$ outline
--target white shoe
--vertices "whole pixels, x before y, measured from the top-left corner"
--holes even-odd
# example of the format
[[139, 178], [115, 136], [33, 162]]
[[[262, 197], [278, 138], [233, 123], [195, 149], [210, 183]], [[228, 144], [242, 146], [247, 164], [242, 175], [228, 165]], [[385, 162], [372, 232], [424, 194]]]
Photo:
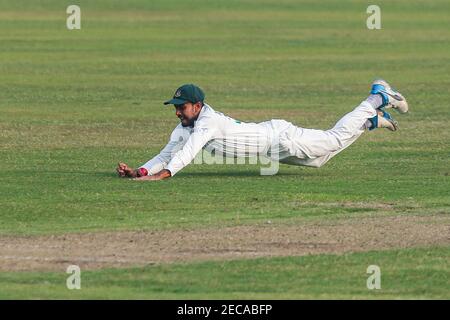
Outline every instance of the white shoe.
[[391, 131], [394, 131], [398, 130], [398, 122], [393, 119], [389, 113], [383, 110], [377, 110], [377, 114], [375, 117], [368, 119], [371, 124], [371, 128], [370, 126], [369, 130], [373, 130], [377, 128], [385, 128]]
[[408, 109], [408, 104], [404, 96], [400, 93], [392, 88], [385, 80], [381, 79], [377, 79], [372, 83], [371, 94], [380, 94], [383, 99], [383, 105], [378, 108], [392, 108], [402, 114], [407, 113], [409, 108]]

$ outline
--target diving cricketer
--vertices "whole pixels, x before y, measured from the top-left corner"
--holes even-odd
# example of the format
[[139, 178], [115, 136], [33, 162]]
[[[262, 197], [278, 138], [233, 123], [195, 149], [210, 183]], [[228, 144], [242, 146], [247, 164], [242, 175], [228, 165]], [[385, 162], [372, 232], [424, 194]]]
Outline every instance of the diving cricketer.
[[180, 119], [180, 124], [174, 129], [166, 146], [153, 158], [135, 170], [124, 163], [120, 162], [116, 170], [120, 177], [133, 178], [137, 180], [160, 180], [172, 177], [189, 164], [202, 149], [229, 156], [241, 155], [246, 157], [263, 156], [286, 164], [316, 167], [320, 167], [355, 141], [366, 131], [371, 131], [377, 128], [384, 128], [395, 132], [398, 128], [398, 124], [385, 109], [393, 108], [401, 114], [408, 112], [408, 105], [404, 96], [390, 86], [386, 81], [380, 79], [373, 82], [369, 96], [358, 106], [339, 120], [334, 127], [326, 131], [299, 127], [287, 121], [276, 119], [259, 123], [250, 123], [238, 121], [214, 110], [211, 106], [205, 103], [205, 95], [202, 89], [193, 84], [186, 84], [178, 88], [172, 98], [163, 104], [175, 106], [175, 115]]

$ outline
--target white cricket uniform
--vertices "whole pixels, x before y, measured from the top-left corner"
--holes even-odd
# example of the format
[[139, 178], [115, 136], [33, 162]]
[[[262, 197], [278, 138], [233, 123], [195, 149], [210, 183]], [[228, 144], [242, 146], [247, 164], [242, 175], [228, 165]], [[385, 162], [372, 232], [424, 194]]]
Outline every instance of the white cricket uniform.
[[170, 140], [160, 153], [140, 167], [146, 168], [149, 174], [154, 174], [163, 169], [169, 170], [172, 176], [193, 161], [198, 152], [203, 149], [228, 156], [235, 157], [246, 156], [244, 157], [263, 156], [286, 164], [320, 167], [335, 155], [353, 143], [366, 129], [366, 121], [376, 115], [376, 111], [368, 102], [363, 102], [351, 112], [338, 121], [332, 129], [325, 131], [298, 127], [284, 120], [274, 120], [258, 123], [247, 123], [238, 121], [214, 110], [208, 104], [204, 105], [193, 127], [183, 127], [180, 123], [171, 134]]

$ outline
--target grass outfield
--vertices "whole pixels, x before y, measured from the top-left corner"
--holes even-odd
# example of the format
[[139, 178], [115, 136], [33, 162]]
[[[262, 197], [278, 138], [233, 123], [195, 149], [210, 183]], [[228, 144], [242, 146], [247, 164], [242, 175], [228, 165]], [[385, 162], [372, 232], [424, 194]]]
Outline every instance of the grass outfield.
[[[121, 230], [171, 230], [264, 223], [268, 220], [284, 223], [300, 223], [305, 219], [327, 220], [361, 216], [450, 214], [450, 135], [449, 124], [450, 48], [450, 3], [446, 1], [378, 1], [382, 11], [382, 30], [368, 30], [365, 25], [367, 4], [356, 1], [144, 1], [78, 1], [82, 14], [82, 30], [68, 31], [65, 25], [66, 5], [50, 0], [28, 4], [18, 1], [0, 0], [0, 158], [4, 168], [0, 185], [0, 235], [40, 235]], [[244, 282], [250, 277], [248, 272], [235, 273], [231, 270], [259, 268], [260, 272], [249, 287], [252, 297], [285, 298], [342, 297], [369, 298], [373, 295], [364, 288], [366, 258], [394, 259], [397, 266], [393, 274], [401, 275], [396, 288], [383, 287], [382, 298], [450, 298], [450, 294], [436, 277], [442, 273], [448, 281], [450, 246], [430, 250], [433, 257], [428, 263], [426, 250], [414, 250], [356, 254], [348, 256], [327, 256], [257, 260], [165, 266], [128, 270], [86, 271], [86, 275], [98, 276], [90, 290], [86, 285], [79, 294], [56, 288], [60, 275], [44, 273], [6, 273], [1, 275], [0, 292], [2, 298], [74, 297], [167, 298], [243, 297], [240, 286], [221, 291], [213, 276], [224, 264], [230, 268], [220, 283]], [[320, 169], [281, 165], [278, 176], [259, 176], [259, 165], [191, 165], [168, 181], [140, 183], [118, 179], [113, 172], [118, 160], [137, 167], [162, 149], [177, 122], [173, 108], [161, 105], [180, 84], [193, 82], [205, 89], [207, 100], [215, 109], [241, 120], [254, 122], [277, 118], [285, 119], [304, 127], [326, 129], [366, 97], [372, 78], [385, 77], [405, 94], [412, 112], [404, 116], [396, 115], [401, 130], [395, 133], [379, 130], [364, 135], [353, 145]], [[317, 275], [309, 277], [300, 266], [294, 273], [309, 284], [305, 291], [293, 289], [288, 279], [280, 282], [273, 268], [286, 276], [303, 261], [308, 265], [320, 264]], [[321, 281], [319, 275], [346, 263], [351, 258], [354, 270], [361, 270], [362, 283], [350, 280], [351, 272], [331, 282]], [[207, 284], [170, 286], [188, 271], [194, 279], [208, 273], [212, 273]], [[139, 289], [140, 278], [149, 276], [162, 278], [154, 287]], [[122, 279], [122, 284], [107, 288], [110, 278]], [[48, 280], [50, 289], [38, 285]], [[269, 295], [260, 292], [269, 287]]]
[[[6, 273], [0, 274], [1, 289], [0, 294], [1, 299], [134, 299], [356, 299], [448, 299], [448, 284], [450, 280], [449, 264], [450, 260], [449, 250], [444, 248], [414, 249], [347, 254], [342, 256], [326, 255], [265, 259], [168, 265], [129, 269], [114, 269], [81, 272], [81, 290], [67, 290], [66, 285], [67, 273]], [[369, 276], [366, 272], [367, 267], [372, 264], [379, 265], [381, 272], [381, 289], [368, 290], [366, 282]]]

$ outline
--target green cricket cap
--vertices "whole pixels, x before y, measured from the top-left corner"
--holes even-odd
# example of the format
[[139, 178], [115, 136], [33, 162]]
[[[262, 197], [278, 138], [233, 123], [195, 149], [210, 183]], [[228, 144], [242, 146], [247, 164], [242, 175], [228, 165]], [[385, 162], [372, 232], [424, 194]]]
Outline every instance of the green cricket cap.
[[201, 101], [199, 102], [204, 102], [205, 95], [201, 88], [193, 84], [185, 84], [177, 89], [172, 99], [164, 102], [164, 105], [172, 104], [176, 105], [179, 104], [183, 104], [187, 102], [195, 103]]

